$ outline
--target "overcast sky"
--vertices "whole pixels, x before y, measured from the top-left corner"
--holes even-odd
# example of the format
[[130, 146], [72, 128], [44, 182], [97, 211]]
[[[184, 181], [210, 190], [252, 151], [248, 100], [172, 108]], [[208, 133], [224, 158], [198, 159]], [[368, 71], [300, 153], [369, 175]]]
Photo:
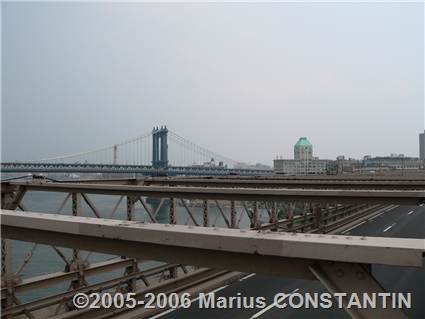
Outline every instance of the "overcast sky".
[[200, 4], [26, 3], [3, 3], [2, 11], [2, 160], [26, 160], [78, 152], [110, 145], [151, 130], [153, 126], [166, 125], [181, 136], [216, 152], [237, 160], [270, 164], [277, 155], [292, 159], [294, 145], [300, 136], [307, 136], [314, 146], [314, 156], [331, 159], [341, 154], [352, 157], [397, 153], [418, 156], [418, 133], [424, 130], [424, 9], [422, 3], [399, 4], [393, 3], [348, 3]]

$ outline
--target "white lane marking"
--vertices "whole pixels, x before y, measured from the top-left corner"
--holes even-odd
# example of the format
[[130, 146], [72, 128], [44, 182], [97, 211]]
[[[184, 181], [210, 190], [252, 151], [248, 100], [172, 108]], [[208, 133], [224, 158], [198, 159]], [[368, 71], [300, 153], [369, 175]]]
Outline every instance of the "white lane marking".
[[246, 276], [239, 279], [239, 281], [243, 281], [251, 277], [256, 275], [256, 273], [251, 273], [253, 274], [250, 274]]
[[[249, 318], [249, 319], [253, 319], [257, 318], [269, 310], [276, 306], [276, 303], [273, 303], [259, 311]], [[298, 288], [292, 291], [292, 292], [288, 294], [288, 296], [294, 293], [300, 289]]]
[[415, 211], [413, 210], [409, 212], [408, 211], [408, 215], [410, 215]]
[[388, 211], [383, 211], [383, 212], [368, 219], [366, 220], [369, 221], [370, 221], [386, 213]]
[[342, 232], [342, 234], [344, 234], [358, 227], [367, 222], [368, 221], [365, 221], [361, 222], [361, 223], [350, 228]]
[[257, 318], [272, 308], [276, 306], [276, 305], [277, 304], [273, 303], [268, 306], [264, 308], [260, 311], [256, 313], [252, 316], [251, 315], [250, 319], [254, 319]]
[[159, 318], [163, 316], [176, 310], [176, 308], [173, 308], [169, 309], [154, 316], [150, 317], [150, 319], [154, 319]]
[[400, 206], [401, 205], [395, 205], [395, 206], [389, 209], [384, 210], [384, 211], [379, 214], [372, 217], [366, 220], [369, 221], [374, 220], [376, 218], [386, 213], [387, 212], [391, 211], [396, 208]]
[[[228, 287], [230, 285], [226, 285], [224, 286], [223, 286], [214, 290], [213, 290], [207, 293], [215, 293]], [[191, 299], [191, 303], [192, 302], [196, 301], [200, 299], [199, 295], [198, 297]]]
[[396, 226], [396, 223], [393, 223], [393, 224], [384, 229], [383, 232], [385, 232], [392, 228], [395, 224]]
[[[154, 316], [150, 317], [150, 319], [154, 319], [159, 318], [174, 311], [175, 311], [182, 307], [180, 306], [176, 308], [172, 308], [158, 314]], [[214, 293], [224, 289], [228, 287], [230, 285], [226, 285], [221, 287], [215, 289], [215, 290], [210, 291], [209, 293]], [[191, 302], [197, 301], [197, 300], [201, 298], [199, 296], [191, 300]]]
[[224, 285], [224, 286], [217, 288], [216, 289], [211, 291], [210, 293], [214, 293], [224, 289], [228, 287], [230, 285]]
[[425, 206], [424, 205], [424, 204], [420, 204], [419, 207]]

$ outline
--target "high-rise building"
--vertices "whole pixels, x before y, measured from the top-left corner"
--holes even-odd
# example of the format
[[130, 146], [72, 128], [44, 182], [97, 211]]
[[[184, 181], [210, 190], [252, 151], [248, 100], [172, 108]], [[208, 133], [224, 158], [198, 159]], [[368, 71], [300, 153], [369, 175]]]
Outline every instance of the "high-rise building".
[[294, 159], [297, 160], [309, 160], [313, 159], [313, 147], [306, 137], [301, 137], [295, 145], [294, 148]]
[[424, 129], [424, 133], [420, 133], [419, 136], [419, 157], [421, 160], [425, 160], [425, 131]]

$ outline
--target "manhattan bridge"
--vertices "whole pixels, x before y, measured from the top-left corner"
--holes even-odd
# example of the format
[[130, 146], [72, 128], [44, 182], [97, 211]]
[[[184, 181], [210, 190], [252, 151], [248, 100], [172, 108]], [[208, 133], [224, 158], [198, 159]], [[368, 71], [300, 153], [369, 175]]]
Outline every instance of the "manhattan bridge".
[[266, 170], [252, 169], [245, 164], [215, 153], [184, 138], [165, 127], [154, 127], [152, 131], [130, 139], [105, 147], [84, 152], [41, 159], [28, 162], [10, 162], [1, 164], [1, 172], [6, 173], [17, 173], [21, 172], [42, 173], [136, 173], [144, 175], [225, 175], [233, 174], [244, 175], [272, 174], [272, 171]]

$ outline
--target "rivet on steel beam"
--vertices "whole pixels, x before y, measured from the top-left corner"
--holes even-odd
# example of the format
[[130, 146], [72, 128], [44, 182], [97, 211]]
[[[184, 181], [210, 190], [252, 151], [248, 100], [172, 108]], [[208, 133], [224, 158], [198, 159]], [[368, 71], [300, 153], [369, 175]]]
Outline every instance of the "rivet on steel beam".
[[363, 272], [359, 271], [357, 271], [356, 274], [356, 278], [360, 280], [363, 280], [365, 278], [365, 274]]

